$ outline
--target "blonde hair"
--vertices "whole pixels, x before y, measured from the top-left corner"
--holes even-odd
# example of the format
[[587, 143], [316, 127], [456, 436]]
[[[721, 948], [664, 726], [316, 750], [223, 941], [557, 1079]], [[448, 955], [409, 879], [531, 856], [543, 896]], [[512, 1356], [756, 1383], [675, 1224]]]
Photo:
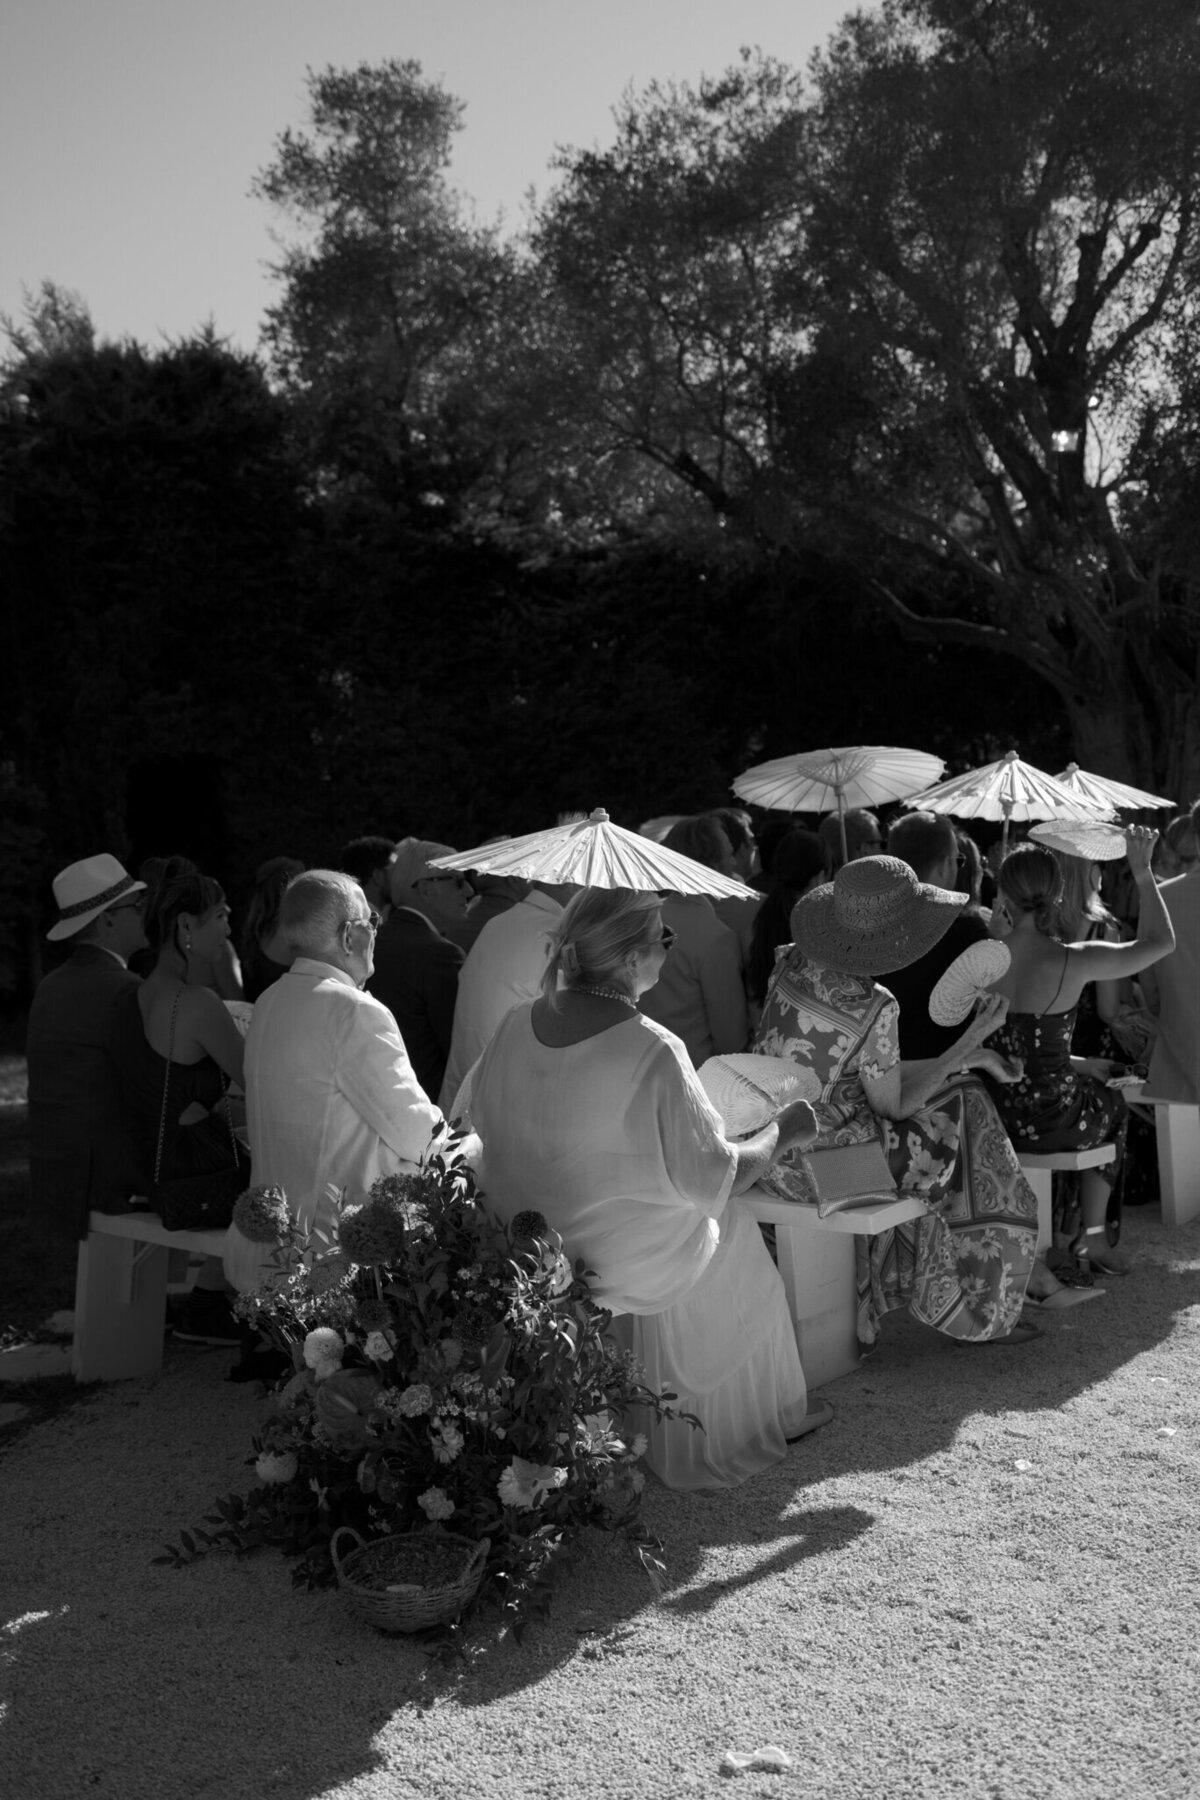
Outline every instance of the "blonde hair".
[[1000, 894], [1006, 905], [1022, 913], [1032, 913], [1038, 930], [1048, 936], [1053, 936], [1058, 920], [1063, 883], [1061, 866], [1054, 853], [1044, 846], [1028, 843], [1019, 845], [1009, 852], [1001, 865], [998, 878]]
[[542, 992], [551, 1007], [557, 1011], [559, 976], [567, 987], [610, 985], [615, 974], [630, 953], [654, 941], [649, 927], [664, 903], [657, 893], [618, 889], [587, 888], [570, 900], [550, 938], [550, 952], [542, 982]]
[[1090, 872], [1094, 864], [1088, 859], [1061, 852], [1055, 852], [1062, 874], [1062, 892], [1058, 903], [1061, 931], [1065, 942], [1073, 943], [1085, 938], [1093, 925], [1115, 924], [1114, 917], [1091, 882]]

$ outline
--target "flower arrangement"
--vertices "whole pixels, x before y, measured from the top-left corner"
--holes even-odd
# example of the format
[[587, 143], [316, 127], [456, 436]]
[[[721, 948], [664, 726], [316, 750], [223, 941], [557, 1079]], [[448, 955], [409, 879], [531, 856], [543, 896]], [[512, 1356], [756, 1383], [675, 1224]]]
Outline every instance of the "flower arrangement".
[[649, 1392], [633, 1362], [605, 1335], [611, 1316], [591, 1299], [588, 1270], [569, 1264], [557, 1235], [538, 1212], [519, 1213], [507, 1228], [486, 1210], [455, 1136], [444, 1126], [417, 1174], [379, 1179], [360, 1206], [337, 1198], [329, 1231], [300, 1232], [279, 1189], [253, 1189], [239, 1198], [233, 1219], [245, 1238], [271, 1247], [267, 1278], [235, 1308], [289, 1355], [294, 1373], [280, 1382], [254, 1449], [255, 1491], [219, 1501], [206, 1529], [187, 1534], [158, 1561], [182, 1564], [225, 1542], [243, 1553], [268, 1543], [299, 1559], [295, 1578], [313, 1585], [332, 1579], [329, 1539], [344, 1525], [368, 1538], [419, 1531], [491, 1540], [481, 1594], [498, 1598], [517, 1631], [548, 1603], [550, 1558], [562, 1540], [587, 1523], [618, 1530], [630, 1538], [653, 1581], [661, 1570], [658, 1545], [641, 1523], [643, 1437], [631, 1431], [633, 1408], [670, 1418], [673, 1395]]

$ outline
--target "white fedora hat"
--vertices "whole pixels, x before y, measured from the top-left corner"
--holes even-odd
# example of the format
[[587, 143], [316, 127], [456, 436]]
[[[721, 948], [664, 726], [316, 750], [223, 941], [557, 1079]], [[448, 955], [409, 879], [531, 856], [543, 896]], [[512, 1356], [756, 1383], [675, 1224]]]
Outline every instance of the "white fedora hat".
[[62, 940], [73, 935], [122, 897], [145, 889], [146, 884], [131, 877], [116, 858], [106, 853], [74, 862], [55, 877], [52, 884], [60, 918], [47, 934], [49, 940]]

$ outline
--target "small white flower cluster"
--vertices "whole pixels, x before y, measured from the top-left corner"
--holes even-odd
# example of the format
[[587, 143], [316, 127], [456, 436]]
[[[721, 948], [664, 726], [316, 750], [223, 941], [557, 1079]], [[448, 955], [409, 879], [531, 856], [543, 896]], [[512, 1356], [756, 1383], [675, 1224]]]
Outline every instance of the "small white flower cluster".
[[304, 1340], [303, 1353], [305, 1364], [313, 1370], [315, 1379], [320, 1382], [340, 1369], [345, 1346], [343, 1340], [338, 1332], [328, 1327], [319, 1327], [309, 1332]]
[[539, 1505], [547, 1493], [560, 1489], [567, 1481], [567, 1469], [556, 1465], [539, 1465], [514, 1456], [501, 1475], [497, 1485], [497, 1492], [502, 1503], [519, 1511], [530, 1510]]
[[296, 1476], [298, 1468], [298, 1459], [292, 1451], [278, 1453], [264, 1452], [257, 1457], [255, 1464], [255, 1472], [261, 1482], [268, 1485], [285, 1484]]
[[418, 1496], [417, 1504], [432, 1522], [443, 1521], [453, 1515], [456, 1509], [454, 1503], [441, 1487], [432, 1486]]

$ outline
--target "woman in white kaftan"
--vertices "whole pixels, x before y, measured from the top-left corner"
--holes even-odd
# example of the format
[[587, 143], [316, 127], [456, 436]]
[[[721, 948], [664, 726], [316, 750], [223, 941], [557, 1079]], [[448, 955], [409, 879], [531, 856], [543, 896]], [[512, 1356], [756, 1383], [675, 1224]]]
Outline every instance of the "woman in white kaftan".
[[[657, 896], [588, 889], [572, 902], [554, 936], [544, 998], [508, 1013], [473, 1072], [467, 1101], [471, 1125], [482, 1140], [481, 1186], [486, 1204], [507, 1221], [526, 1208], [540, 1211], [562, 1238], [567, 1255], [595, 1272], [594, 1294], [615, 1315], [613, 1333], [641, 1365], [650, 1388], [677, 1393], [676, 1408], [699, 1415], [704, 1432], [678, 1420], [625, 1419], [626, 1431], [646, 1430], [650, 1441], [647, 1462], [667, 1485], [682, 1489], [733, 1486], [783, 1458], [788, 1441], [832, 1416], [828, 1406], [808, 1412], [805, 1383], [782, 1284], [751, 1214], [735, 1198], [783, 1150], [811, 1139], [816, 1121], [803, 1101], [749, 1142], [730, 1143], [678, 1037], [636, 1011], [636, 995], [655, 980], [668, 946]], [[554, 993], [560, 969], [567, 985]]]

